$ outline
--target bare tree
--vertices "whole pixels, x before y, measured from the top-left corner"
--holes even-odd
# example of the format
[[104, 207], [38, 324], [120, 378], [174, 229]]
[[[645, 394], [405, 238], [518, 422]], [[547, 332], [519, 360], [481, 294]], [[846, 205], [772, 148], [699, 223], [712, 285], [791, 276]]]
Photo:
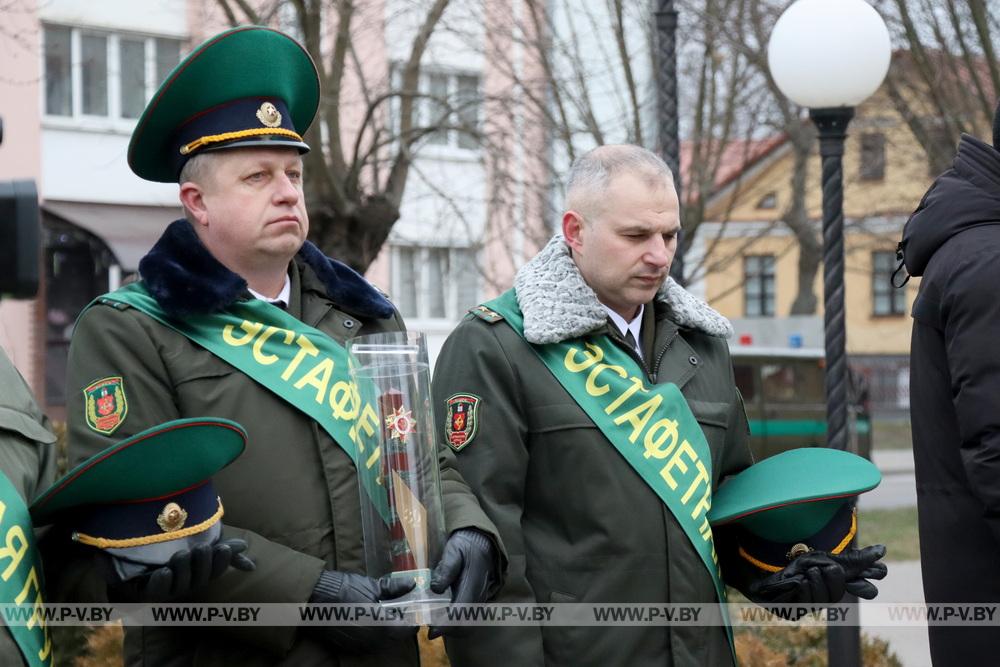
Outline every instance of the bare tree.
[[997, 33], [996, 19], [1000, 6], [996, 0], [882, 0], [877, 5], [887, 20], [896, 42], [902, 48], [895, 53], [886, 84], [886, 90], [893, 104], [924, 151], [932, 171], [937, 172], [946, 169], [954, 155], [956, 142], [962, 132], [979, 133], [990, 127], [1000, 90], [1000, 69], [994, 44]]
[[322, 97], [316, 119], [308, 133], [308, 140], [315, 149], [306, 155], [306, 193], [311, 223], [310, 237], [325, 251], [363, 273], [376, 257], [400, 215], [400, 207], [417, 146], [430, 133], [441, 130], [441, 123], [420, 125], [417, 112], [421, 95], [419, 88], [422, 61], [433, 33], [438, 29], [451, 0], [430, 0], [425, 9], [394, 87], [388, 68], [365, 63], [359, 57], [358, 16], [363, 7], [351, 0], [277, 0], [261, 4], [240, 0], [215, 0], [231, 23], [266, 24], [291, 17], [291, 24], [315, 62], [321, 82]]
[[[505, 95], [520, 100], [524, 123], [543, 128], [548, 151], [532, 155], [542, 162], [549, 177], [544, 184], [528, 184], [538, 203], [536, 211], [554, 223], [561, 202], [564, 177], [572, 160], [590, 148], [607, 143], [632, 143], [655, 147], [657, 134], [653, 77], [655, 35], [650, 3], [645, 0], [607, 0], [597, 3], [580, 3], [569, 0], [523, 0], [524, 11], [508, 23], [509, 41], [518, 45], [529, 66], [518, 68], [509, 53], [496, 52], [489, 62], [511, 82]], [[705, 217], [706, 205], [721, 185], [721, 175], [732, 166], [732, 141], [749, 139], [757, 128], [756, 115], [761, 89], [757, 75], [740, 52], [728, 48], [717, 27], [738, 0], [688, 0], [682, 14], [685, 18], [679, 30], [685, 37], [680, 72], [682, 131], [685, 135], [684, 177], [682, 226], [687, 247], [693, 242]], [[521, 177], [516, 171], [502, 168], [502, 159], [494, 158], [500, 167], [492, 170], [491, 192], [500, 198]], [[688, 276], [702, 275], [705, 265], [698, 262], [685, 267]], [[485, 133], [487, 155], [496, 155], [492, 134]], [[533, 233], [551, 233], [551, 227], [534, 227]], [[703, 20], [706, 15], [714, 15], [714, 21]], [[499, 104], [501, 111], [514, 105]]]

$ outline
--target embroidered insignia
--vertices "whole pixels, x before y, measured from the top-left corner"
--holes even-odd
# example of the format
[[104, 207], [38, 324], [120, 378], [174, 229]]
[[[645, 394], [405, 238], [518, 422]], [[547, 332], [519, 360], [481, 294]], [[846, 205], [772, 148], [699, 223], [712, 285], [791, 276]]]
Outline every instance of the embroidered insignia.
[[390, 431], [390, 437], [401, 442], [405, 442], [408, 435], [416, 431], [416, 424], [411, 411], [401, 406], [385, 418], [385, 422]]
[[112, 434], [123, 422], [127, 414], [128, 407], [124, 392], [123, 379], [120, 375], [97, 380], [83, 390], [85, 397], [85, 415], [87, 424], [92, 430], [107, 435]]
[[157, 523], [164, 532], [173, 532], [183, 527], [188, 516], [187, 512], [176, 503], [172, 502], [166, 505], [157, 517]]
[[264, 102], [257, 111], [256, 115], [259, 121], [266, 127], [275, 128], [280, 126], [282, 118], [281, 114], [272, 102]]
[[478, 412], [482, 399], [476, 395], [465, 393], [460, 393], [452, 396], [446, 400], [446, 420], [445, 429], [447, 442], [455, 451], [459, 451], [472, 441], [478, 431]]

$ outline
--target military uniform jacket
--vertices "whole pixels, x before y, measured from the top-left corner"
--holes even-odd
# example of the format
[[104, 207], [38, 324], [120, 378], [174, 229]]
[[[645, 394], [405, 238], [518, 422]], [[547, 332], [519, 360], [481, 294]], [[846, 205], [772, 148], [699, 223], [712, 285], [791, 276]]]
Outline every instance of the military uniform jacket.
[[[439, 427], [448, 428], [447, 399], [461, 393], [479, 397], [474, 433], [457, 452], [458, 467], [501, 532], [510, 560], [508, 579], [498, 598], [510, 602], [649, 603], [715, 602], [717, 596], [710, 576], [673, 515], [576, 403], [518, 333], [499, 319], [484, 313], [467, 317], [447, 341], [437, 361], [433, 384]], [[711, 450], [713, 484], [751, 464], [747, 419], [735, 385], [725, 336], [731, 329], [729, 322], [669, 280], [654, 302], [646, 305], [642, 329], [643, 365], [649, 383], [676, 383], [704, 431]], [[453, 665], [642, 666], [731, 664], [732, 657], [722, 627], [601, 627], [479, 628], [471, 638], [447, 641]], [[564, 340], [601, 330], [631, 352], [569, 257], [562, 237], [557, 236], [539, 255], [520, 270], [515, 283], [528, 339], [544, 343]]]
[[[55, 447], [56, 438], [49, 429], [49, 423], [33, 399], [30, 389], [4, 352], [0, 348], [0, 469], [27, 505], [31, 502], [38, 493], [48, 487], [54, 479], [56, 454]], [[7, 629], [0, 631], [0, 663], [7, 665], [24, 664], [20, 651]]]
[[[364, 572], [357, 470], [347, 454], [313, 420], [217, 357], [135, 309], [108, 301], [91, 306], [80, 319], [70, 348], [68, 407], [72, 465], [129, 435], [173, 418], [207, 416], [226, 417], [243, 425], [249, 435], [245, 453], [213, 479], [224, 506], [224, 537], [244, 537], [257, 567], [252, 573], [230, 570], [207, 587], [196, 602], [307, 602], [322, 569]], [[313, 633], [293, 627], [184, 629], [150, 628], [126, 634], [126, 664], [261, 665], [401, 665], [418, 663], [416, 641], [390, 642], [378, 655], [342, 656]], [[386, 299], [350, 268], [328, 259], [308, 242], [290, 265], [292, 315], [342, 343], [352, 336], [402, 329], [402, 321]], [[237, 299], [249, 298], [244, 281], [217, 262], [199, 242], [188, 222], [174, 222], [139, 266], [144, 282], [163, 308], [179, 317], [195, 310], [212, 312]], [[450, 452], [442, 450], [441, 475], [447, 531], [470, 526], [496, 533], [453, 465]], [[121, 378], [127, 412], [111, 435], [100, 434], [87, 423], [84, 389], [105, 378]]]

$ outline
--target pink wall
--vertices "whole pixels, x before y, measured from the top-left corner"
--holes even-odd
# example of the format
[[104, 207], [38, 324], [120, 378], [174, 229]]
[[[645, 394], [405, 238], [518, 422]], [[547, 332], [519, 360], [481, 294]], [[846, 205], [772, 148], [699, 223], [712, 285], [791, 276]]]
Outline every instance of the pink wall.
[[[37, 3], [31, 0], [18, 0], [4, 7], [0, 31], [0, 115], [4, 123], [4, 138], [0, 150], [0, 179], [40, 179], [40, 147], [41, 141], [40, 114], [40, 29], [37, 16]], [[42, 336], [34, 336], [37, 315], [35, 301], [4, 301], [0, 305], [0, 345], [38, 394], [42, 386], [41, 370]]]
[[[548, 184], [547, 157], [544, 148], [547, 144], [544, 127], [533, 106], [519, 86], [536, 87], [545, 77], [531, 45], [536, 41], [528, 8], [525, 3], [516, 2], [509, 5], [505, 3], [486, 3], [486, 66], [484, 74], [484, 93], [487, 99], [484, 118], [490, 145], [487, 150], [488, 196], [484, 267], [487, 299], [511, 287], [516, 270], [547, 242], [545, 199]], [[532, 90], [532, 97], [545, 100], [545, 90]], [[516, 31], [520, 33], [516, 40], [511, 33]]]

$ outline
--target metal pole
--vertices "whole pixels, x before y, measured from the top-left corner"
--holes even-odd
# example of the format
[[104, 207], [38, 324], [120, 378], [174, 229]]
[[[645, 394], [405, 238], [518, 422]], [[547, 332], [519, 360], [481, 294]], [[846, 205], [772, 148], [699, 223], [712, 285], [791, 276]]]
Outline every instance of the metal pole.
[[826, 360], [825, 381], [827, 408], [827, 446], [836, 449], [847, 450], [847, 372], [844, 303], [844, 239], [842, 159], [847, 126], [853, 116], [853, 108], [810, 109], [810, 115], [819, 132], [822, 169], [824, 292], [824, 324]]
[[[822, 181], [824, 269], [824, 319], [826, 364], [825, 379], [827, 410], [827, 446], [835, 449], [846, 450], [848, 441], [847, 416], [847, 371], [844, 293], [844, 235], [842, 158], [847, 127], [854, 114], [853, 107], [810, 109], [810, 116], [819, 131]], [[855, 667], [860, 664], [860, 628], [841, 625], [829, 625], [827, 634], [828, 650], [828, 663], [830, 667]], [[858, 619], [857, 598], [847, 594], [841, 602], [853, 604], [849, 618]]]
[[[673, 172], [675, 188], [679, 199], [681, 191], [679, 125], [677, 83], [676, 34], [678, 14], [674, 7], [674, 0], [657, 0], [657, 8], [655, 12], [657, 32], [657, 63], [656, 72], [657, 94], [658, 144], [659, 154]], [[683, 252], [684, 240], [683, 236], [679, 239], [677, 251], [671, 267], [671, 275], [678, 283], [683, 284]]]

